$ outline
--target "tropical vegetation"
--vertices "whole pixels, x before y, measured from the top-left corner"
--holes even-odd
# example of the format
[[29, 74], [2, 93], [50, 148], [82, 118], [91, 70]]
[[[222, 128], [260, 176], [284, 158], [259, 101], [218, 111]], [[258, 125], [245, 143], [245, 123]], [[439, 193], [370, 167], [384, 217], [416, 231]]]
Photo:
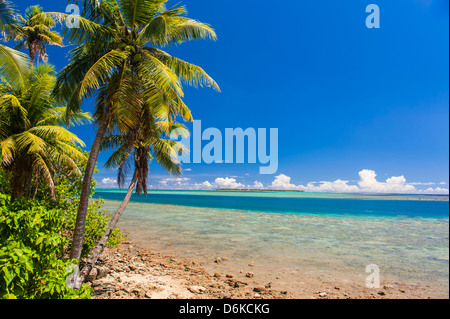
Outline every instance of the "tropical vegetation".
[[[217, 83], [200, 67], [166, 53], [167, 47], [199, 39], [216, 39], [216, 34], [209, 25], [187, 17], [187, 9], [182, 5], [166, 6], [168, 0], [81, 0], [81, 15], [76, 17], [56, 12], [46, 12], [38, 5], [27, 8], [24, 15], [20, 15], [10, 0], [0, 0], [0, 31], [5, 45], [0, 44], [0, 203], [0, 295], [4, 298], [90, 298], [91, 289], [83, 282], [105, 246], [118, 244], [125, 236], [116, 226], [134, 191], [138, 194], [146, 194], [150, 163], [154, 160], [171, 174], [181, 174], [182, 170], [176, 156], [184, 150], [181, 144], [168, 138], [175, 129], [179, 135], [189, 135], [188, 129], [179, 120], [192, 121], [191, 111], [184, 102], [183, 84], [194, 86], [207, 86], [219, 91]], [[101, 210], [102, 200], [93, 200], [97, 159], [100, 152], [107, 149], [114, 150], [105, 167], [118, 169], [119, 186], [124, 187], [128, 173], [133, 172], [126, 196], [116, 212], [112, 214]], [[58, 72], [48, 62], [47, 45], [63, 46], [63, 40], [73, 47], [69, 52], [67, 65]], [[96, 135], [89, 152], [83, 152], [84, 142], [69, 130], [71, 126], [92, 122], [96, 125]], [[84, 101], [95, 100], [93, 116], [82, 112]], [[71, 275], [72, 281], [66, 281], [75, 266], [82, 270]], [[59, 23], [62, 30], [61, 36], [56, 30]], [[66, 21], [77, 22], [74, 27]]]
[[[57, 106], [52, 94], [56, 80], [54, 68], [47, 64], [40, 64], [33, 68], [20, 84], [11, 85], [6, 82], [0, 84], [0, 145], [2, 160], [1, 164], [3, 168], [11, 173], [11, 193], [14, 198], [36, 196], [39, 179], [43, 179], [47, 185], [51, 197], [55, 198], [56, 194], [53, 178], [55, 171], [55, 165], [64, 166], [70, 168], [69, 174], [81, 175], [81, 173], [74, 160], [85, 160], [84, 154], [77, 149], [75, 145], [85, 146], [82, 140], [63, 126], [66, 122], [65, 115], [66, 107]], [[88, 113], [79, 113], [71, 117], [71, 123], [82, 123], [91, 120]]]
[[36, 5], [27, 8], [24, 17], [18, 14], [16, 15], [16, 19], [5, 25], [6, 31], [6, 35], [3, 40], [6, 41], [14, 41], [19, 43], [13, 48], [17, 50], [26, 48], [28, 50], [31, 64], [33, 64], [40, 59], [44, 62], [48, 61], [46, 45], [52, 45], [63, 46], [62, 39], [58, 33], [52, 30], [55, 26], [56, 22], [49, 16], [42, 15], [43, 11], [42, 7]]

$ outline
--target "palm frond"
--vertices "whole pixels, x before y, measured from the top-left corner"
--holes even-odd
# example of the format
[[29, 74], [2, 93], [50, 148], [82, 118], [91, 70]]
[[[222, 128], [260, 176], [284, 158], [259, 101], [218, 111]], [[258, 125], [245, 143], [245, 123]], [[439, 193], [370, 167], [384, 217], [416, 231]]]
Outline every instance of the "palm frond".
[[206, 39], [217, 40], [217, 36], [214, 30], [209, 25], [190, 18], [177, 16], [171, 16], [163, 13], [152, 21], [142, 29], [139, 36], [143, 41], [152, 43], [154, 45], [163, 47], [170, 45], [179, 44], [193, 40]]
[[78, 98], [81, 99], [92, 90], [95, 90], [100, 88], [102, 84], [106, 82], [107, 78], [109, 78], [117, 68], [119, 68], [124, 59], [128, 57], [129, 53], [125, 51], [112, 50], [104, 55], [94, 63], [94, 64], [86, 73], [82, 81], [80, 82]]
[[51, 169], [48, 164], [48, 163], [41, 154], [37, 153], [36, 155], [35, 153], [35, 159], [33, 165], [34, 166], [36, 170], [40, 172], [40, 176], [45, 180], [47, 185], [50, 189], [52, 198], [56, 198], [56, 192], [55, 187], [52, 176]]
[[46, 144], [44, 140], [28, 131], [26, 131], [12, 136], [15, 140], [17, 146], [17, 150], [20, 151], [24, 151], [28, 153], [28, 154], [39, 153], [45, 153], [46, 149]]
[[58, 126], [35, 126], [27, 131], [37, 137], [41, 138], [42, 140], [55, 139], [62, 141], [78, 143], [79, 145], [83, 147], [85, 146], [84, 142], [73, 133], [62, 127]]
[[11, 85], [16, 86], [24, 85], [27, 77], [30, 71], [30, 62], [26, 54], [7, 47], [0, 44], [0, 76], [8, 81]]
[[3, 31], [6, 25], [15, 23], [15, 10], [13, 7], [11, 2], [7, 0], [0, 0], [0, 32], [4, 32]]
[[22, 106], [19, 100], [15, 95], [11, 94], [5, 94], [1, 96], [0, 97], [0, 108], [2, 112], [12, 112], [17, 111], [24, 120], [27, 119], [28, 113], [28, 111], [23, 107]]
[[58, 12], [41, 12], [33, 17], [33, 20], [49, 18], [54, 19], [55, 21], [63, 26], [63, 37], [70, 43], [80, 44], [86, 42], [92, 41], [98, 37], [109, 38], [113, 37], [113, 30], [110, 28], [94, 22], [82, 16], [83, 15], [76, 16], [69, 14]]
[[64, 126], [71, 127], [69, 126], [88, 124], [93, 122], [91, 115], [87, 112], [82, 113], [80, 112], [72, 114], [68, 120], [66, 116], [67, 108], [65, 107], [55, 107], [47, 110], [45, 112], [42, 116], [42, 119], [35, 123], [37, 126], [48, 125], [53, 125]]
[[159, 49], [153, 48], [143, 48], [148, 52], [157, 58], [163, 63], [176, 73], [179, 78], [189, 85], [194, 87], [206, 85], [206, 86], [211, 87], [220, 92], [220, 89], [217, 83], [200, 67], [177, 58], [170, 55], [164, 51]]
[[5, 166], [9, 166], [13, 162], [14, 154], [14, 150], [16, 149], [16, 145], [15, 140], [13, 137], [10, 136], [5, 139], [1, 141], [0, 142], [1, 153], [2, 159], [2, 165]]
[[166, 0], [122, 0], [117, 2], [124, 21], [127, 25], [133, 28], [136, 26], [143, 25], [147, 23], [151, 20], [156, 13], [160, 10], [162, 5], [168, 1]]
[[180, 96], [184, 96], [179, 78], [177, 76], [171, 69], [147, 51], [142, 51], [142, 58], [137, 68], [138, 72], [144, 77], [152, 81], [164, 91], [173, 90]]

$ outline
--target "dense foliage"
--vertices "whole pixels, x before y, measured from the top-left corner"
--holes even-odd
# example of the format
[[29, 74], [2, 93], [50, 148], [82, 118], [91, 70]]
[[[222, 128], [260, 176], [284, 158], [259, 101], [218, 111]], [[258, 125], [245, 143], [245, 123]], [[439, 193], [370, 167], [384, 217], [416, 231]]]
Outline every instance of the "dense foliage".
[[[66, 287], [66, 280], [73, 270], [72, 265], [78, 264], [78, 260], [69, 260], [68, 255], [73, 228], [75, 224], [78, 199], [82, 181], [80, 177], [65, 175], [64, 168], [60, 168], [55, 176], [56, 202], [46, 196], [45, 188], [40, 188], [35, 200], [21, 198], [14, 200], [7, 194], [0, 192], [0, 298], [90, 298], [91, 288], [87, 285], [83, 285], [79, 291]], [[92, 200], [89, 205], [86, 226], [86, 235], [83, 247], [83, 257], [87, 256], [101, 238], [111, 217], [108, 212], [101, 210], [102, 200]], [[108, 246], [115, 246], [126, 237], [117, 227], [108, 241]], [[7, 172], [0, 170], [0, 186], [5, 185], [3, 192], [7, 192], [5, 178]], [[92, 185], [91, 198], [94, 193], [95, 181]]]
[[62, 235], [65, 226], [64, 209], [48, 209], [40, 204], [22, 198], [13, 202], [10, 201], [10, 196], [0, 193], [0, 292], [3, 298], [90, 298], [90, 288], [84, 284], [80, 290], [74, 290], [66, 286], [65, 281], [70, 274], [69, 270], [74, 262], [62, 258], [68, 243], [68, 239]]
[[[183, 101], [183, 83], [192, 86], [208, 86], [220, 91], [219, 86], [202, 68], [170, 55], [162, 49], [197, 39], [216, 39], [216, 34], [210, 26], [187, 17], [187, 9], [183, 6], [166, 7], [167, 0], [103, 0], [83, 0], [77, 28], [69, 28], [65, 22], [73, 17], [64, 13], [46, 12], [39, 6], [31, 6], [22, 17], [9, 0], [0, 0], [0, 40], [17, 43], [14, 48], [0, 44], [0, 289], [0, 298], [89, 298], [91, 290], [85, 283], [79, 290], [71, 290], [65, 283], [75, 264], [83, 266], [81, 274], [87, 274], [105, 245], [115, 245], [125, 237], [115, 226], [129, 201], [135, 184], [137, 193], [146, 192], [149, 161], [154, 159], [172, 174], [182, 173], [175, 156], [181, 149], [177, 143], [167, 138], [174, 128], [187, 132], [183, 126], [175, 123], [178, 116], [187, 121], [192, 121], [191, 112]], [[92, 199], [95, 183], [93, 176], [99, 151], [105, 148], [117, 148], [108, 163], [119, 170], [119, 181], [123, 181], [130, 162], [134, 158], [134, 179], [125, 199], [114, 215], [101, 210], [102, 201]], [[90, 116], [80, 112], [82, 102], [96, 96], [94, 119], [99, 126], [89, 155], [76, 146], [85, 144], [66, 128], [91, 120]], [[57, 74], [51, 65], [39, 64], [39, 60], [48, 61], [46, 45], [63, 45], [63, 39], [54, 29], [57, 23], [61, 23], [66, 41], [75, 47], [70, 51], [68, 64]], [[19, 50], [28, 49], [28, 56]]]
[[[51, 94], [56, 81], [56, 73], [52, 65], [40, 64], [32, 69], [21, 85], [13, 86], [5, 82], [0, 81], [0, 150], [2, 157], [1, 166], [7, 171], [11, 172], [10, 181], [11, 193], [14, 198], [23, 197], [32, 197], [36, 191], [39, 180], [43, 180], [42, 187], [49, 188], [51, 197], [55, 197], [55, 193], [53, 177], [55, 173], [55, 166], [65, 166], [72, 169], [67, 174], [80, 175], [80, 171], [75, 162], [87, 159], [76, 147], [76, 143], [84, 147], [84, 142], [66, 128], [65, 107], [58, 106]], [[91, 121], [88, 113], [79, 113], [71, 118], [70, 124], [81, 124]]]

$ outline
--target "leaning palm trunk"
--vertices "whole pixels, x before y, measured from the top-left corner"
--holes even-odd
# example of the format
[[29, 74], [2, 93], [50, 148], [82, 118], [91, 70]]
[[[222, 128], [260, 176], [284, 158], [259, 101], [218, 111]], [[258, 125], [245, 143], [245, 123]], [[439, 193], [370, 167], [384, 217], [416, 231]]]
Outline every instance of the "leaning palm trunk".
[[80, 196], [80, 200], [74, 232], [70, 257], [72, 259], [80, 259], [82, 251], [84, 238], [86, 218], [89, 198], [90, 196], [91, 184], [94, 171], [103, 138], [106, 132], [108, 125], [107, 115], [105, 114], [100, 124], [94, 141], [91, 150], [90, 155], [88, 160], [84, 177]]
[[[192, 114], [183, 101], [182, 81], [193, 86], [208, 86], [220, 91], [216, 82], [200, 67], [174, 57], [157, 48], [178, 44], [197, 39], [217, 39], [214, 30], [208, 25], [186, 17], [187, 12], [184, 6], [175, 6], [169, 9], [165, 7], [166, 0], [147, 0], [131, 1], [127, 0], [105, 1], [85, 0], [83, 4], [83, 16], [79, 18], [80, 28], [65, 28], [70, 40], [78, 46], [70, 52], [71, 61], [60, 73], [60, 77], [54, 92], [72, 110], [79, 110], [81, 100], [97, 96], [95, 116], [102, 125], [106, 125], [103, 119], [98, 119], [109, 109], [111, 116], [108, 121], [111, 131], [117, 130], [126, 135], [133, 127], [141, 114], [145, 120], [144, 125], [149, 127], [158, 121], [173, 122], [179, 114], [185, 121], [192, 121]], [[83, 183], [70, 257], [79, 260], [81, 255], [85, 228], [86, 215], [92, 175], [102, 139], [107, 127], [100, 127], [92, 148]], [[66, 20], [70, 15], [55, 13], [40, 13], [39, 17], [51, 16], [61, 22]]]
[[129, 202], [133, 191], [136, 185], [137, 178], [137, 174], [135, 170], [133, 178], [130, 184], [126, 195], [123, 201], [120, 206], [115, 213], [110, 221], [106, 230], [102, 238], [93, 250], [90, 255], [86, 263], [83, 268], [80, 272], [78, 277], [76, 281], [76, 286], [73, 288], [79, 289], [86, 278], [89, 274], [96, 263], [106, 244], [109, 238], [112, 233]]

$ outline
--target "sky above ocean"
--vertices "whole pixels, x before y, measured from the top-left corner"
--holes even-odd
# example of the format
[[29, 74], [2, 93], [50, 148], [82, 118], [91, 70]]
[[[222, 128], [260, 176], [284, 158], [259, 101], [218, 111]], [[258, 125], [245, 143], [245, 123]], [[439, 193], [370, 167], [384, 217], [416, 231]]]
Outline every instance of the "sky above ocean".
[[[229, 1], [194, 0], [181, 2], [188, 8], [189, 17], [211, 24], [218, 36], [218, 42], [202, 40], [167, 49], [169, 53], [200, 66], [214, 78], [221, 88], [221, 94], [209, 88], [185, 88], [185, 102], [191, 108], [194, 119], [201, 120], [204, 128], [215, 128], [224, 133], [226, 128], [278, 128], [278, 170], [272, 175], [260, 175], [259, 164], [214, 163], [183, 164], [184, 174], [177, 178], [170, 177], [155, 163], [151, 164], [150, 188], [212, 189], [221, 187], [294, 189], [307, 191], [358, 192], [448, 193], [449, 184], [449, 108], [449, 37], [448, 0], [405, 0], [285, 1], [277, 2], [277, 6], [265, 1], [240, 1], [238, 7]], [[100, 153], [97, 178], [100, 187], [114, 187], [117, 172], [103, 167], [110, 153]], [[59, 71], [67, 62], [66, 54], [71, 47], [48, 47], [49, 60]], [[380, 29], [368, 29], [366, 25], [366, 5], [376, 3], [380, 9]], [[71, 128], [90, 147], [95, 135], [94, 125]], [[66, 1], [41, 0], [44, 10], [65, 12]], [[14, 0], [21, 13], [34, 1]], [[86, 111], [93, 111], [92, 101], [87, 101], [82, 108]], [[168, 1], [171, 5], [180, 1]]]

